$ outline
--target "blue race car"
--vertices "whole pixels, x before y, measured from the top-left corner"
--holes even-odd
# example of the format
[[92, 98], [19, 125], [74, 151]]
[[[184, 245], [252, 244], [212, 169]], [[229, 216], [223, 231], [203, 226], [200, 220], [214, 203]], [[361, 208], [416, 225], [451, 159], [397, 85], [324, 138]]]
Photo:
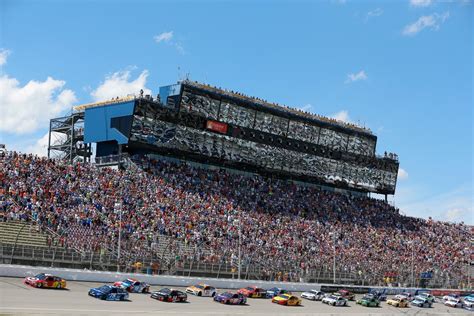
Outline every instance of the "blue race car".
[[238, 305], [242, 305], [246, 304], [246, 297], [241, 294], [237, 293], [228, 292], [224, 292], [215, 296], [213, 299], [216, 302], [223, 303], [221, 304]]
[[94, 288], [90, 289], [88, 295], [97, 298], [104, 300], [113, 301], [122, 301], [127, 300], [129, 296], [128, 292], [124, 289], [120, 287], [107, 285], [103, 285], [103, 286], [96, 288]]
[[266, 291], [266, 297], [268, 298], [272, 298], [276, 296], [278, 296], [282, 294], [291, 294], [291, 292], [287, 290], [281, 288], [275, 287], [271, 288]]
[[369, 293], [372, 295], [380, 301], [386, 301], [387, 297], [387, 296], [384, 292], [376, 290]]

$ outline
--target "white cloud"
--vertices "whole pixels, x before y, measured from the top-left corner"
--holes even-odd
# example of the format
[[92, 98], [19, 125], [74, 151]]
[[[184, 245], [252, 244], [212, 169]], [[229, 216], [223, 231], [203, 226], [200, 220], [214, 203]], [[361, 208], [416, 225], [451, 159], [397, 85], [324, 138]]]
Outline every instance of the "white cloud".
[[26, 153], [31, 153], [42, 157], [46, 157], [47, 155], [48, 144], [49, 138], [49, 132], [47, 132], [32, 145], [28, 146], [26, 149]]
[[185, 55], [185, 50], [182, 44], [178, 41], [173, 40], [174, 36], [173, 30], [168, 32], [164, 32], [160, 34], [153, 37], [156, 43], [166, 43], [171, 46], [175, 48], [181, 55]]
[[374, 17], [377, 17], [382, 15], [384, 11], [380, 8], [375, 8], [377, 9], [368, 12], [366, 16], [366, 23], [370, 18]]
[[398, 180], [404, 180], [408, 178], [408, 172], [402, 168], [399, 168], [398, 173]]
[[11, 52], [9, 51], [11, 50], [4, 49], [0, 49], [0, 66], [2, 66], [6, 64], [7, 63], [7, 59]]
[[99, 101], [108, 100], [112, 98], [125, 96], [129, 94], [133, 94], [138, 95], [140, 90], [143, 89], [145, 94], [151, 94], [151, 90], [146, 87], [147, 78], [149, 74], [147, 70], [142, 71], [142, 73], [134, 80], [130, 80], [131, 74], [130, 70], [116, 72], [111, 75], [107, 76], [104, 82], [99, 85], [95, 90], [91, 92], [91, 95], [95, 101]]
[[342, 110], [338, 112], [330, 116], [330, 117], [335, 119], [339, 121], [341, 121], [347, 123], [351, 122], [348, 111], [346, 110]]
[[158, 35], [154, 36], [154, 38], [155, 42], [159, 43], [164, 42], [169, 42], [173, 37], [173, 31], [169, 31], [171, 32], [164, 32]]
[[452, 208], [454, 209], [450, 209], [446, 212], [445, 217], [447, 221], [452, 222], [459, 221], [463, 216], [466, 210], [458, 208]]
[[42, 127], [46, 126], [50, 118], [57, 116], [71, 107], [72, 103], [77, 101], [73, 90], [63, 89], [67, 82], [49, 77], [44, 81], [36, 81], [32, 80], [22, 87], [18, 80], [3, 74], [0, 78], [0, 106], [0, 131], [9, 133], [22, 134], [31, 133]]
[[410, 0], [410, 5], [414, 7], [427, 7], [431, 5], [432, 4], [432, 0]]
[[355, 73], [351, 73], [347, 75], [347, 78], [346, 83], [356, 82], [357, 81], [364, 80], [368, 79], [368, 77], [363, 69], [359, 72], [354, 74]]
[[397, 189], [397, 193], [395, 197], [397, 202], [396, 205], [403, 212], [411, 216], [415, 216], [425, 218], [431, 217], [438, 220], [456, 222], [462, 221], [470, 225], [474, 224], [473, 210], [474, 202], [473, 197], [472, 184], [466, 184], [462, 185], [444, 193], [427, 194], [426, 187], [422, 187], [404, 186], [402, 181], [401, 187]]
[[303, 106], [296, 108], [299, 110], [304, 111], [306, 112], [311, 110], [312, 106], [311, 104], [307, 104]]
[[415, 22], [406, 26], [403, 30], [402, 35], [413, 36], [421, 31], [426, 28], [434, 30], [438, 30], [441, 24], [445, 22], [450, 16], [448, 11], [441, 14], [435, 13], [431, 15], [426, 16], [422, 16]]

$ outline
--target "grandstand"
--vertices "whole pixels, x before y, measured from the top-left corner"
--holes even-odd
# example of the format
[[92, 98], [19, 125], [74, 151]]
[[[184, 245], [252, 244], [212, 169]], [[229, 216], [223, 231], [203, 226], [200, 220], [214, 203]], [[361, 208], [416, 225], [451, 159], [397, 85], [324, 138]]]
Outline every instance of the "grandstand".
[[[155, 100], [150, 96], [130, 97], [76, 107], [77, 112], [68, 120], [63, 118], [51, 120], [51, 135], [65, 130], [64, 144], [50, 144], [50, 151], [64, 148], [67, 153], [64, 157], [76, 157], [67, 150], [81, 148], [86, 160], [90, 155], [90, 143], [97, 143], [96, 157], [99, 162], [113, 162], [107, 157], [125, 154], [132, 156], [138, 153], [153, 153], [263, 174], [314, 183], [333, 190], [348, 190], [352, 192], [394, 194], [398, 169], [398, 157], [394, 154], [376, 155], [377, 138], [370, 130], [354, 125], [307, 113], [237, 93], [186, 80], [177, 84], [160, 88], [160, 94]], [[57, 122], [72, 121], [79, 115], [84, 121], [80, 128], [58, 127]], [[84, 136], [74, 142], [73, 135]]]
[[[10, 225], [36, 223], [42, 232], [57, 242], [52, 245], [54, 256], [20, 243], [2, 243], [2, 262], [26, 263], [29, 255], [34, 258], [43, 255], [43, 261], [56, 265], [127, 271], [141, 270], [145, 272], [270, 280], [463, 288], [469, 287], [471, 271], [472, 227], [404, 216], [394, 207], [382, 200], [370, 198], [367, 193], [395, 194], [398, 163], [396, 154], [376, 155], [376, 135], [368, 129], [300, 111], [241, 94], [186, 80], [160, 89], [159, 97], [139, 95], [78, 106], [72, 117], [51, 120], [50, 139], [58, 139], [59, 143], [50, 142], [49, 154], [63, 159], [47, 159], [11, 152], [0, 158], [0, 209], [3, 221]], [[90, 163], [92, 143], [96, 148], [95, 163]]]

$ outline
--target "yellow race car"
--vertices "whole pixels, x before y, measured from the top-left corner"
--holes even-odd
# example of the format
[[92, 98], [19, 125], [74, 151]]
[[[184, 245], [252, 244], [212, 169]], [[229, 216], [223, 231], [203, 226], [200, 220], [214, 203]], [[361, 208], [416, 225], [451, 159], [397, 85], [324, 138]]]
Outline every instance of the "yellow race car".
[[394, 297], [394, 298], [387, 300], [387, 304], [391, 305], [395, 307], [408, 307], [408, 301], [406, 298], [402, 297]]
[[280, 305], [295, 306], [301, 305], [302, 300], [296, 296], [289, 294], [281, 294], [281, 295], [273, 297], [272, 300], [272, 302]]

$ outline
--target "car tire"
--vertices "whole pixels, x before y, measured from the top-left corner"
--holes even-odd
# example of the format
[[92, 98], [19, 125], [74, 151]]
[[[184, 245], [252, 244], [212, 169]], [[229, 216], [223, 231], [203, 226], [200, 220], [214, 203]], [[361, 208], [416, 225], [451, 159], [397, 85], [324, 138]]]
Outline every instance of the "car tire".
[[332, 303], [333, 306], [337, 306], [336, 305], [335, 301], [334, 303]]
[[202, 292], [198, 292], [197, 296], [202, 296]]
[[212, 294], [212, 296], [213, 298], [216, 294], [214, 291]]
[[55, 287], [58, 289], [61, 289], [62, 287], [60, 283], [57, 283], [59, 284]]
[[37, 288], [41, 288], [42, 287], [42, 283], [37, 283], [36, 286]]

